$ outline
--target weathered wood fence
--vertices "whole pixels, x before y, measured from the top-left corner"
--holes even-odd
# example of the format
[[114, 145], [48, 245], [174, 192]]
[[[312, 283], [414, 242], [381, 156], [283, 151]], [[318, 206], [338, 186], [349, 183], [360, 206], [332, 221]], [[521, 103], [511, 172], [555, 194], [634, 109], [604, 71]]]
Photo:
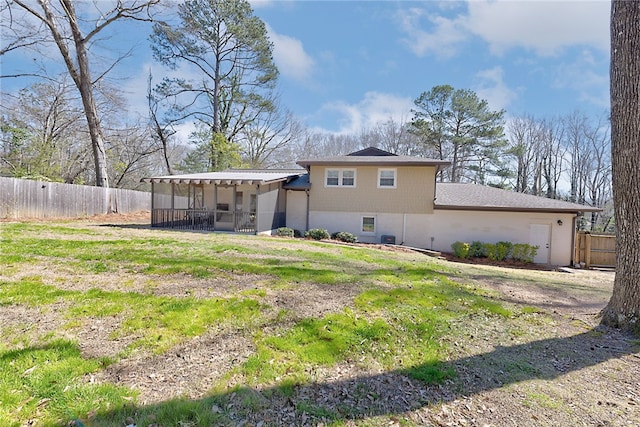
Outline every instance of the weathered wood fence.
[[587, 268], [595, 267], [606, 268], [614, 268], [616, 260], [615, 255], [615, 246], [616, 244], [615, 235], [611, 234], [604, 234], [584, 232], [578, 232], [576, 237], [575, 254], [575, 263], [583, 264]]
[[145, 210], [151, 210], [151, 193], [139, 191], [68, 184], [0, 177], [0, 218], [18, 219], [23, 218], [39, 218], [78, 217], [109, 213], [127, 213]]

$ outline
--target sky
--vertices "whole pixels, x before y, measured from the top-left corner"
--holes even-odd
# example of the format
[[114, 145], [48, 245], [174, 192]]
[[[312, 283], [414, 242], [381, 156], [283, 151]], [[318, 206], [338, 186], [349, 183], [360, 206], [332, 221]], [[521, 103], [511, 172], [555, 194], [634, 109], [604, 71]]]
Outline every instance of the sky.
[[[408, 121], [413, 116], [414, 100], [437, 85], [448, 84], [458, 89], [472, 89], [495, 110], [505, 109], [507, 118], [520, 116], [551, 117], [579, 111], [592, 116], [604, 116], [609, 108], [609, 24], [610, 4], [607, 0], [527, 1], [514, 0], [432, 1], [288, 1], [252, 0], [253, 12], [264, 21], [274, 48], [274, 60], [280, 72], [278, 87], [282, 106], [290, 111], [311, 130], [338, 133], [357, 133], [385, 120]], [[134, 47], [133, 54], [116, 68], [133, 110], [146, 111], [146, 81], [150, 70], [156, 80], [168, 72], [153, 60], [145, 31], [141, 25], [133, 29], [120, 29], [110, 44]], [[2, 58], [3, 73], [18, 69], [28, 60], [18, 54]], [[19, 83], [2, 81], [4, 91]]]

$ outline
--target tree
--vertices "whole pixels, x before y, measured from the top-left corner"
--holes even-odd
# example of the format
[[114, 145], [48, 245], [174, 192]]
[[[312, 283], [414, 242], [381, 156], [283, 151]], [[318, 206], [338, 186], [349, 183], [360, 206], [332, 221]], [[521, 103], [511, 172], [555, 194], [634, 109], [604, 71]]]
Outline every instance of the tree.
[[541, 142], [540, 146], [541, 154], [541, 158], [538, 167], [536, 183], [533, 193], [537, 195], [543, 195], [548, 198], [554, 199], [558, 198], [558, 184], [561, 178], [563, 171], [563, 161], [565, 149], [563, 145], [565, 130], [561, 122], [557, 119], [549, 119], [543, 121], [541, 127]]
[[[224, 151], [232, 146], [240, 147], [236, 140], [241, 132], [263, 114], [271, 114], [275, 109], [273, 91], [279, 73], [273, 61], [271, 43], [268, 39], [265, 24], [255, 16], [247, 0], [187, 0], [178, 7], [179, 26], [174, 27], [166, 23], [155, 23], [151, 39], [154, 57], [164, 65], [174, 70], [183, 67], [194, 70], [199, 76], [199, 80], [186, 80], [182, 78], [167, 78], [159, 86], [157, 92], [165, 97], [172, 106], [172, 116], [175, 123], [193, 118], [209, 127], [211, 137], [202, 139], [205, 145], [202, 151], [213, 154], [218, 151]], [[219, 150], [208, 148], [217, 141], [223, 144], [232, 143]], [[212, 165], [220, 163], [213, 157], [208, 163]]]
[[220, 171], [229, 168], [236, 168], [242, 166], [242, 162], [240, 154], [240, 147], [226, 139], [222, 133], [214, 133], [210, 127], [201, 123], [195, 131], [190, 134], [190, 141], [196, 148], [188, 154], [185, 157], [177, 169], [184, 172], [191, 173], [196, 173], [210, 171]]
[[534, 184], [536, 177], [537, 166], [539, 163], [541, 134], [539, 121], [530, 116], [514, 118], [508, 123], [509, 144], [505, 153], [510, 157], [512, 157], [515, 163], [515, 183], [513, 186], [514, 191], [518, 192], [532, 194]]
[[293, 142], [299, 139], [303, 132], [303, 127], [291, 113], [281, 114], [276, 110], [268, 114], [262, 115], [253, 122], [247, 125], [239, 135], [242, 146], [244, 164], [251, 168], [268, 168], [288, 166], [292, 161], [289, 149]]
[[452, 161], [448, 177], [451, 182], [470, 181], [485, 184], [490, 176], [503, 168], [500, 154], [505, 145], [503, 122], [504, 111], [491, 111], [486, 100], [481, 100], [472, 90], [456, 89], [448, 85], [436, 86], [427, 92], [423, 92], [414, 102], [417, 108], [413, 110], [414, 116], [412, 121], [413, 131], [420, 136], [424, 144], [433, 149], [440, 159]]
[[89, 155], [82, 110], [74, 96], [73, 85], [63, 76], [55, 81], [45, 81], [21, 90], [15, 96], [11, 94], [3, 94], [1, 107], [3, 111], [0, 162], [0, 173], [16, 177], [34, 177], [70, 183], [86, 182], [90, 163], [86, 160]]
[[[61, 56], [68, 71], [80, 94], [89, 132], [94, 162], [96, 186], [109, 186], [106, 148], [94, 89], [96, 82], [92, 74], [91, 62], [89, 56], [92, 43], [97, 39], [97, 35], [114, 22], [126, 19], [149, 20], [149, 8], [160, 0], [121, 2], [116, 2], [112, 10], [100, 10], [98, 3], [94, 3], [97, 17], [93, 20], [76, 12], [75, 2], [71, 0], [61, 0], [57, 2], [45, 0], [11, 0], [13, 4], [25, 11], [46, 27]], [[26, 34], [32, 33], [32, 27], [26, 19], [23, 23]], [[146, 13], [146, 17], [141, 16]]]
[[611, 148], [613, 189], [616, 229], [616, 273], [612, 297], [601, 313], [603, 323], [640, 334], [640, 240], [638, 234], [640, 227], [640, 171], [637, 164], [640, 157], [640, 103], [640, 56], [638, 52], [640, 45], [640, 1], [613, 0], [611, 11], [611, 56], [610, 79], [611, 111]]
[[175, 128], [175, 122], [160, 117], [160, 101], [158, 96], [152, 85], [152, 76], [149, 72], [147, 97], [149, 109], [149, 127], [152, 137], [160, 147], [164, 167], [166, 174], [172, 175], [172, 162], [171, 160], [173, 148], [172, 140], [177, 132]]

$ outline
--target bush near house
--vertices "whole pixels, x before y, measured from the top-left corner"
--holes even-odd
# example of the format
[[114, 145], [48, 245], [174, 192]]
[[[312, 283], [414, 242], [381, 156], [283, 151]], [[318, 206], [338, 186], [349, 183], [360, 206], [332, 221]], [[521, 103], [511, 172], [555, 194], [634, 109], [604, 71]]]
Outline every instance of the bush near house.
[[283, 237], [294, 237], [294, 231], [292, 228], [286, 227], [281, 227], [277, 229], [277, 235]]
[[514, 244], [513, 247], [512, 255], [511, 255], [514, 260], [520, 261], [528, 263], [532, 263], [537, 253], [539, 246], [534, 246], [527, 244]]
[[468, 243], [457, 241], [451, 245], [453, 252], [454, 256], [458, 257], [459, 258], [468, 258], [470, 246], [469, 243]]
[[332, 234], [331, 237], [333, 240], [338, 240], [347, 243], [357, 243], [358, 241], [357, 236], [351, 233], [342, 231], [341, 232], [337, 232]]
[[331, 238], [329, 233], [326, 229], [322, 229], [316, 228], [317, 229], [312, 229], [308, 230], [305, 234], [305, 238], [306, 237], [316, 240], [320, 240], [327, 239]]
[[487, 256], [485, 247], [483, 242], [479, 241], [473, 241], [470, 246], [468, 256], [471, 257], [477, 257], [482, 258]]
[[461, 259], [472, 258], [487, 258], [494, 261], [503, 261], [509, 259], [522, 262], [529, 263], [533, 262], [539, 246], [534, 246], [522, 243], [513, 244], [512, 242], [502, 241], [495, 243], [484, 243], [480, 241], [474, 241], [470, 244], [465, 242], [456, 241], [451, 245], [454, 256]]

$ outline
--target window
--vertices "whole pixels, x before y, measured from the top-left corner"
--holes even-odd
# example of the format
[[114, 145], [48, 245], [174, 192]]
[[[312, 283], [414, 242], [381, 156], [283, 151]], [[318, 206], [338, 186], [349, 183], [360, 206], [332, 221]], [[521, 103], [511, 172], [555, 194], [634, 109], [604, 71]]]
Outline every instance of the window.
[[355, 184], [355, 170], [345, 170], [343, 171], [342, 172], [342, 185], [345, 186], [354, 186]]
[[365, 233], [375, 233], [375, 217], [362, 217], [362, 232]]
[[396, 188], [396, 169], [378, 169], [378, 188]]
[[355, 169], [326, 169], [325, 175], [326, 177], [325, 182], [325, 186], [330, 187], [355, 187], [356, 175]]
[[327, 170], [326, 175], [326, 186], [338, 186], [339, 184], [339, 179], [340, 171], [338, 170]]

